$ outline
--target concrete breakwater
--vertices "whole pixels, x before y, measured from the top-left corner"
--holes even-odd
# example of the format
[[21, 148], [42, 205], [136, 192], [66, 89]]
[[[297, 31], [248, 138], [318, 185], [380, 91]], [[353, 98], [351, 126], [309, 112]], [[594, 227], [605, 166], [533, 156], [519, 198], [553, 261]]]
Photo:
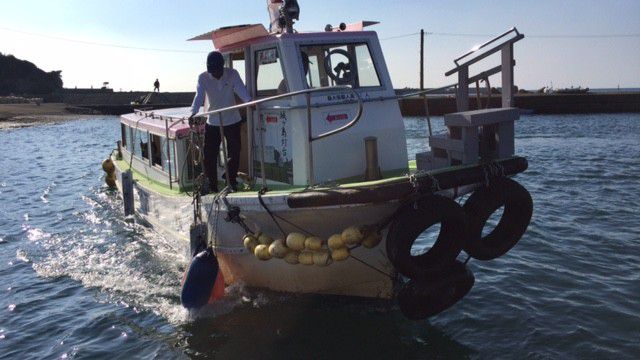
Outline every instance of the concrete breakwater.
[[[514, 98], [515, 106], [527, 112], [538, 114], [605, 113], [640, 112], [640, 92], [627, 93], [603, 94], [594, 93], [578, 94], [516, 94]], [[451, 95], [445, 95], [438, 97], [428, 97], [428, 107], [430, 115], [441, 115], [456, 111], [455, 97]], [[403, 116], [425, 116], [425, 104], [421, 97], [401, 99], [400, 104]], [[485, 96], [481, 97], [479, 104], [475, 96], [470, 97], [469, 104], [472, 110], [486, 107], [489, 101], [489, 107], [501, 107], [501, 99], [499, 94], [495, 94], [489, 99]]]
[[173, 93], [165, 92], [124, 92], [102, 91], [98, 90], [94, 91], [77, 91], [69, 90], [65, 92], [57, 95], [55, 100], [72, 106], [89, 108], [103, 114], [118, 115], [133, 112], [134, 109], [157, 109], [173, 107], [181, 107], [190, 106], [194, 96], [194, 92], [177, 92]]
[[[535, 114], [595, 113], [640, 112], [640, 92], [624, 92], [611, 94], [592, 93], [580, 94], [517, 94], [514, 98], [516, 107]], [[90, 108], [105, 114], [117, 115], [132, 112], [134, 108], [139, 109], [153, 109], [190, 106], [194, 95], [193, 92], [164, 93], [99, 91], [89, 92], [76, 92], [70, 91], [61, 95], [60, 101], [73, 106]], [[428, 106], [430, 115], [441, 115], [456, 111], [455, 104], [455, 97], [452, 95], [428, 96]], [[400, 99], [400, 105], [403, 116], [425, 116], [425, 101], [420, 97]], [[490, 100], [485, 96], [481, 97], [480, 104], [473, 95], [469, 102], [471, 109], [482, 108], [486, 107], [489, 101], [489, 107], [499, 107], [501, 103], [500, 94], [493, 94]]]

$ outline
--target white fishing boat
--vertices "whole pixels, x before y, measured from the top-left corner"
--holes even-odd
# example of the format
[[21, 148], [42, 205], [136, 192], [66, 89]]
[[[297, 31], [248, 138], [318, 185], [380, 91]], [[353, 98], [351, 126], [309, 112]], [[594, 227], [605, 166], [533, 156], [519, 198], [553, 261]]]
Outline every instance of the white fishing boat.
[[[514, 122], [520, 116], [513, 104], [514, 43], [525, 37], [514, 28], [461, 56], [447, 75], [457, 75], [456, 90], [457, 112], [444, 116], [447, 134], [431, 134], [430, 119], [428, 139], [431, 151], [408, 160], [403, 118], [377, 34], [365, 28], [377, 23], [365, 21], [309, 33], [292, 31], [299, 10], [295, 1], [268, 1], [272, 16], [270, 32], [261, 24], [224, 27], [191, 39], [213, 41], [214, 47], [224, 55], [227, 67], [239, 70], [254, 101], [200, 114], [201, 119], [237, 109], [243, 110], [241, 170], [243, 179], [236, 193], [227, 188], [219, 193], [200, 197], [202, 121], [189, 122], [190, 108], [135, 112], [121, 116], [121, 137], [118, 148], [104, 164], [108, 182], [121, 188], [127, 213], [138, 215], [184, 250], [187, 261], [205, 246], [212, 249], [225, 283], [289, 292], [397, 299], [408, 318], [422, 318], [438, 313], [461, 299], [475, 283], [466, 261], [469, 257], [485, 261], [501, 256], [515, 245], [527, 228], [532, 212], [532, 199], [524, 188], [509, 177], [527, 169], [526, 158], [514, 156]], [[496, 74], [502, 75], [502, 108], [469, 111], [469, 85]], [[472, 76], [468, 68], [493, 54], [501, 53], [501, 65]], [[434, 243], [420, 252], [414, 243], [421, 234], [440, 226]], [[503, 216], [493, 231], [482, 237], [482, 231], [490, 215], [503, 207]], [[222, 145], [219, 175], [224, 173], [226, 153]], [[462, 206], [454, 200], [471, 193]], [[425, 96], [426, 91], [405, 96]]]

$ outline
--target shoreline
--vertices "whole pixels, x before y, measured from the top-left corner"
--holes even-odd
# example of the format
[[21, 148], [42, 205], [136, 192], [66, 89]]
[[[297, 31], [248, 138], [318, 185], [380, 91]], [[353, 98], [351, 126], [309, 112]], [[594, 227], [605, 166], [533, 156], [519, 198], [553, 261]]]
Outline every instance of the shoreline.
[[66, 121], [82, 119], [92, 115], [86, 113], [86, 109], [78, 109], [85, 112], [85, 114], [74, 112], [79, 110], [62, 103], [45, 103], [40, 105], [32, 104], [0, 104], [0, 130], [4, 130], [49, 124], [58, 123]]

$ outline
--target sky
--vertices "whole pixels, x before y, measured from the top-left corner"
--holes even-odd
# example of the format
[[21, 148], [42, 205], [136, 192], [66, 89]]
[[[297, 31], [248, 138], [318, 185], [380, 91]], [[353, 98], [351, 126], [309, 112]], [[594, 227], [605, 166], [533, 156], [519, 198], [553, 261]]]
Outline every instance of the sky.
[[[444, 73], [453, 67], [453, 59], [480, 43], [514, 26], [526, 37], [515, 45], [516, 68], [515, 83], [522, 88], [535, 89], [552, 85], [556, 88], [575, 86], [595, 88], [640, 87], [640, 0], [484, 0], [454, 1], [405, 0], [399, 1], [365, 0], [298, 0], [301, 7], [300, 21], [295, 26], [298, 31], [321, 31], [325, 25], [371, 20], [382, 22], [371, 29], [378, 33], [395, 88], [418, 87], [419, 81], [419, 30], [425, 29], [425, 86], [432, 87], [453, 83], [457, 79], [444, 77]], [[206, 55], [214, 46], [208, 41], [185, 41], [191, 37], [224, 26], [254, 23], [269, 24], [265, 0], [206, 1], [114, 0], [0, 0], [0, 52], [30, 61], [46, 71], [61, 70], [65, 87], [99, 87], [107, 80], [115, 90], [151, 90], [155, 79], [160, 78], [162, 91], [194, 91], [197, 75], [203, 71]], [[493, 58], [480, 70], [494, 66], [498, 60]], [[492, 78], [492, 85], [499, 85], [499, 78]], [[179, 51], [157, 51], [148, 49], [166, 49]], [[102, 46], [95, 43], [119, 46]]]

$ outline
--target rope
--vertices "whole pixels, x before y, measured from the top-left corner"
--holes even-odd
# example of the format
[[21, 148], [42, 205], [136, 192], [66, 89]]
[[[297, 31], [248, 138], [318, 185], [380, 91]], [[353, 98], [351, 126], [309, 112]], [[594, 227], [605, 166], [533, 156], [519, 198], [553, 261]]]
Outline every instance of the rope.
[[380, 273], [381, 274], [386, 276], [393, 280], [395, 279], [395, 277], [389, 274], [362, 260], [351, 254], [350, 257], [368, 267]]
[[488, 94], [487, 95], [487, 102], [485, 106], [485, 109], [489, 109], [490, 107], [492, 96], [490, 83], [489, 78], [488, 76], [483, 79], [485, 81], [487, 89]]
[[427, 177], [431, 181], [430, 192], [433, 193], [443, 190], [442, 189], [437, 178], [436, 178], [429, 172], [424, 170], [420, 170], [415, 173], [410, 175], [408, 179], [414, 190], [414, 193], [419, 193], [422, 188], [419, 181], [419, 177]]
[[[261, 189], [258, 193], [258, 198], [261, 205], [270, 216], [279, 229], [283, 235], [283, 237], [286, 237], [286, 233], [283, 229], [280, 224], [276, 219], [276, 217], [308, 235], [315, 236], [314, 234], [304, 229], [298, 225], [278, 215], [273, 213], [267, 206], [263, 199], [262, 200], [262, 196], [266, 191], [266, 189]], [[352, 254], [351, 253], [350, 257], [368, 267], [392, 279], [396, 279], [391, 275], [383, 271], [361, 259]], [[384, 225], [380, 225], [375, 231], [380, 231], [389, 224], [392, 220], [386, 219]], [[350, 252], [354, 249], [358, 248], [359, 246], [354, 247], [350, 248]]]
[[224, 220], [227, 222], [235, 223], [239, 225], [243, 228], [246, 233], [255, 234], [244, 221], [240, 215], [241, 211], [240, 207], [230, 204], [227, 200], [226, 196], [222, 198], [227, 208], [227, 215]]
[[296, 224], [292, 222], [277, 214], [273, 214], [273, 216], [274, 216], [295, 228], [300, 231], [305, 233], [308, 235], [312, 236], [316, 236], [315, 234], [308, 231], [309, 230], [304, 229]]
[[261, 205], [270, 216], [276, 225], [279, 229], [283, 236], [284, 237], [288, 236], [281, 226], [262, 198], [262, 195], [267, 192], [265, 187], [258, 192], [258, 198]]
[[506, 173], [505, 169], [503, 165], [494, 161], [486, 163], [482, 166], [484, 177], [486, 187], [490, 186], [491, 180], [495, 178], [506, 177]]

